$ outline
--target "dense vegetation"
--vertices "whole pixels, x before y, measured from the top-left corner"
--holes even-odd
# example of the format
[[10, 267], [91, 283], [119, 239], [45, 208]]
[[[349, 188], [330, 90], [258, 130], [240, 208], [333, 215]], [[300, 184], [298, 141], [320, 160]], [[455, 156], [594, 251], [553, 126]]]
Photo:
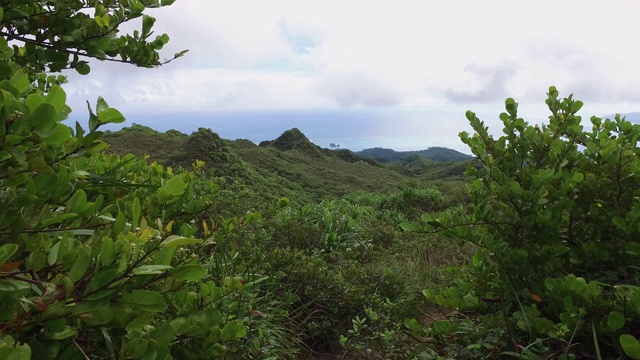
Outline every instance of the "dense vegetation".
[[390, 149], [381, 148], [377, 147], [356, 152], [357, 155], [374, 159], [381, 162], [401, 161], [410, 157], [415, 157], [415, 155], [421, 155], [430, 159], [442, 162], [452, 162], [470, 160], [471, 156], [459, 152], [451, 149], [440, 147], [431, 147], [425, 150], [413, 151], [397, 151]]
[[466, 162], [445, 163], [429, 159], [421, 155], [414, 159], [383, 164], [368, 158], [361, 157], [346, 149], [338, 150], [323, 149], [313, 144], [297, 129], [288, 130], [276, 139], [256, 145], [249, 141], [240, 139], [233, 141], [222, 139], [209, 129], [202, 128], [188, 136], [174, 130], [161, 133], [147, 127], [135, 124], [117, 131], [105, 133], [101, 138], [110, 145], [108, 150], [123, 155], [131, 152], [139, 157], [148, 156], [151, 160], [174, 167], [190, 168], [191, 164], [197, 160], [205, 161], [205, 169], [212, 171], [216, 177], [224, 177], [228, 186], [234, 185], [237, 191], [239, 186], [251, 188], [265, 200], [286, 196], [295, 202], [321, 201], [326, 198], [337, 198], [357, 191], [376, 192], [387, 192], [405, 187], [425, 186], [424, 179], [445, 180], [461, 180], [466, 167]]
[[[124, 122], [124, 116], [100, 97], [90, 110], [88, 126], [62, 124], [68, 113], [63, 77], [48, 74], [68, 67], [87, 74], [87, 57], [151, 66], [160, 64], [158, 52], [169, 39], [165, 34], [149, 40], [154, 19], [143, 14], [147, 6], [169, 5], [171, 1], [101, 1], [4, 2], [0, 12], [0, 137], [0, 359], [189, 359], [212, 358], [286, 359], [324, 357], [390, 359], [493, 358], [640, 358], [640, 292], [637, 286], [640, 266], [639, 127], [617, 116], [614, 120], [591, 118], [592, 130], [585, 130], [577, 113], [583, 104], [550, 88], [546, 102], [551, 112], [548, 124], [533, 127], [517, 116], [517, 102], [508, 98], [502, 119], [505, 135], [496, 139], [472, 112], [466, 113], [475, 134], [460, 134], [478, 160], [465, 163], [468, 180], [432, 180], [457, 176], [460, 164], [437, 164], [418, 153], [385, 165], [346, 151], [316, 148], [295, 128], [272, 141], [257, 145], [243, 140], [229, 141], [204, 128], [188, 136], [175, 131], [160, 133], [138, 125], [107, 135], [98, 130], [103, 124]], [[117, 38], [117, 27], [133, 18], [142, 18], [142, 30]]]

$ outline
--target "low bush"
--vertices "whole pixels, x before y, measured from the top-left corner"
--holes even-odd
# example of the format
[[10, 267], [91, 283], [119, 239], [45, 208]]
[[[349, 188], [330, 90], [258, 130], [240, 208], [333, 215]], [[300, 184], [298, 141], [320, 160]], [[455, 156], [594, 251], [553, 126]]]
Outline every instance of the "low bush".
[[435, 331], [447, 339], [460, 338], [460, 328], [463, 324], [473, 331], [479, 328], [494, 341], [492, 353], [531, 358], [544, 357], [574, 358], [627, 356], [640, 359], [638, 342], [640, 313], [640, 290], [638, 286], [640, 263], [640, 226], [640, 171], [640, 127], [618, 116], [614, 120], [591, 117], [591, 130], [584, 129], [578, 112], [583, 104], [571, 96], [560, 100], [557, 90], [551, 86], [546, 102], [551, 112], [548, 125], [530, 125], [517, 116], [517, 103], [512, 99], [506, 99], [506, 112], [501, 114], [505, 135], [495, 139], [481, 121], [471, 111], [466, 114], [476, 133], [472, 136], [462, 132], [461, 137], [482, 163], [482, 169], [470, 168], [469, 174], [475, 178], [469, 187], [473, 205], [465, 212], [423, 216], [423, 226], [415, 225], [414, 229], [441, 232], [444, 236], [475, 244], [478, 249], [468, 266], [458, 271], [453, 285], [440, 289], [426, 289], [425, 296], [437, 304], [455, 309], [458, 313], [474, 311], [475, 326], [453, 321], [429, 327], [422, 333], [431, 334]]

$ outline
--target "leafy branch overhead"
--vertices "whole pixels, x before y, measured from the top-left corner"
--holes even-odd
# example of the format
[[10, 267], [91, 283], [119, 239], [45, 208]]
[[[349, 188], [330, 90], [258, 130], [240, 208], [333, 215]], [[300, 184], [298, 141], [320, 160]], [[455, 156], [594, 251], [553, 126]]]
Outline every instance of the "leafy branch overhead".
[[[86, 0], [82, 1], [32, 1], [10, 0], [3, 2], [0, 12], [0, 45], [4, 48], [7, 42], [11, 45], [9, 49], [4, 51], [4, 55], [11, 57], [12, 61], [33, 72], [56, 72], [65, 69], [74, 69], [81, 74], [88, 74], [90, 70], [87, 58], [95, 58], [101, 60], [128, 63], [143, 67], [155, 67], [167, 63], [184, 54], [187, 50], [174, 54], [170, 59], [161, 59], [158, 52], [168, 43], [169, 37], [166, 33], [154, 37], [153, 26], [156, 18], [143, 14], [146, 8], [160, 7], [172, 4], [175, 0], [133, 0], [121, 1], [117, 0], [99, 1]], [[135, 19], [141, 19], [141, 29], [125, 35], [118, 35], [120, 26]]]

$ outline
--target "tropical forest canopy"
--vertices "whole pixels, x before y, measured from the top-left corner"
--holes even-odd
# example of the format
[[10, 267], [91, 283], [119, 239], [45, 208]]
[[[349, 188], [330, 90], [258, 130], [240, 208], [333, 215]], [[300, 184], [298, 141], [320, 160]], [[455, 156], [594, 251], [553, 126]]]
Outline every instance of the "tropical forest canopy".
[[[550, 87], [545, 101], [551, 113], [547, 124], [531, 125], [518, 115], [516, 100], [508, 98], [501, 118], [504, 136], [494, 137], [472, 111], [466, 114], [473, 132], [459, 134], [475, 159], [434, 158], [423, 152], [403, 155], [377, 150], [372, 154], [318, 148], [295, 128], [259, 146], [243, 140], [229, 141], [204, 128], [189, 135], [173, 131], [159, 133], [139, 125], [103, 134], [104, 124], [125, 122], [125, 116], [101, 98], [89, 106], [88, 124], [62, 124], [71, 110], [66, 104], [64, 68], [88, 75], [91, 61], [117, 61], [145, 67], [157, 67], [185, 53], [178, 53], [163, 61], [159, 52], [170, 39], [166, 34], [151, 36], [155, 19], [144, 14], [148, 8], [172, 4], [171, 0], [37, 1], [7, 0], [0, 7], [0, 331], [0, 359], [175, 359], [242, 358], [259, 359], [328, 357], [389, 359], [496, 358], [640, 358], [640, 292], [638, 285], [640, 262], [640, 171], [639, 126], [619, 117], [612, 119], [591, 118], [588, 128], [579, 113], [583, 103]], [[120, 25], [139, 18], [141, 29], [121, 35]]]

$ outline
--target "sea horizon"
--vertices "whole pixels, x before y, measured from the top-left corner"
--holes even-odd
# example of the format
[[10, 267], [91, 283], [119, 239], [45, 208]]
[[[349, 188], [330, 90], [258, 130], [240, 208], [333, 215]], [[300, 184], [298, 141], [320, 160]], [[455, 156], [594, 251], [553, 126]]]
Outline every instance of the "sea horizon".
[[[467, 125], [464, 116], [442, 111], [432, 111], [431, 113], [403, 111], [325, 110], [271, 110], [269, 111], [217, 111], [213, 112], [124, 114], [127, 119], [126, 123], [105, 125], [100, 129], [114, 131], [137, 124], [149, 127], [160, 132], [176, 130], [188, 135], [202, 127], [210, 129], [224, 139], [230, 140], [245, 139], [257, 144], [263, 141], [274, 140], [288, 130], [297, 128], [314, 144], [324, 148], [348, 149], [355, 152], [371, 148], [385, 148], [401, 151], [423, 150], [432, 147], [445, 147], [470, 155], [468, 147], [456, 136]], [[74, 114], [66, 121], [69, 125], [77, 121], [84, 127], [87, 121], [81, 114]]]

